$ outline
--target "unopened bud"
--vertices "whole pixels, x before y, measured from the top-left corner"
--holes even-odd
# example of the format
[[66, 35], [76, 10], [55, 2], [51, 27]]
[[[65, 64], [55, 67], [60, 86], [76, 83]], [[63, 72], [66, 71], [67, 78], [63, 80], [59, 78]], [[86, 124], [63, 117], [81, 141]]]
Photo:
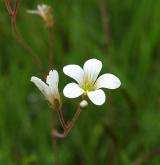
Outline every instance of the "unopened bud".
[[80, 107], [84, 109], [85, 108], [88, 106], [88, 102], [85, 100], [84, 100], [80, 102]]

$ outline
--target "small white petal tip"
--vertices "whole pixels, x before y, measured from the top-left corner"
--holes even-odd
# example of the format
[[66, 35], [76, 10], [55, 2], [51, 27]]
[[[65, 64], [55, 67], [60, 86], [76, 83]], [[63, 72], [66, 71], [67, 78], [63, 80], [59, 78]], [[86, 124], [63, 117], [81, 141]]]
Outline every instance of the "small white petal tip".
[[37, 77], [33, 76], [32, 76], [30, 80], [31, 82], [35, 82], [37, 79]]

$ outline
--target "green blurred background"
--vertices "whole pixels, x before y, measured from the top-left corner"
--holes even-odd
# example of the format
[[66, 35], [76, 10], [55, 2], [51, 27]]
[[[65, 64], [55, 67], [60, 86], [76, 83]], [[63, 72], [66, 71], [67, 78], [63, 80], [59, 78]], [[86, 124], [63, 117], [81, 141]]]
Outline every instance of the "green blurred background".
[[[160, 165], [160, 89], [159, 85], [160, 79], [160, 0], [70, 0], [39, 0], [27, 1], [21, 1], [17, 19], [17, 25], [19, 30], [27, 41], [39, 55], [46, 67], [47, 66], [49, 49], [48, 40], [48, 34], [41, 21], [35, 16], [28, 15], [25, 11], [27, 9], [35, 9], [38, 3], [46, 3], [51, 5], [54, 9], [54, 13], [55, 25], [54, 29], [55, 35], [55, 59], [54, 68], [58, 70], [60, 74], [60, 91], [71, 80], [64, 75], [62, 71], [63, 66], [72, 63], [82, 65], [88, 58], [97, 58], [103, 62], [103, 69], [101, 73], [109, 72], [118, 76], [122, 82], [122, 89], [112, 90], [106, 90], [107, 101], [104, 105], [100, 107], [90, 104], [87, 110], [83, 111], [75, 126], [66, 138], [58, 140], [59, 155], [61, 164], [66, 165], [102, 165], [106, 164], [111, 165]], [[50, 108], [40, 93], [30, 81], [32, 75], [40, 76], [38, 69], [26, 50], [20, 45], [12, 31], [10, 24], [10, 20], [3, 0], [0, 3], [0, 165], [48, 165], [55, 164], [55, 155], [53, 151], [50, 130], [51, 123]], [[63, 112], [66, 120], [70, 119], [74, 113], [78, 99], [71, 100], [64, 98]], [[109, 24], [110, 32], [106, 35], [105, 18], [108, 14], [109, 18]], [[107, 45], [107, 37], [110, 39]], [[58, 123], [59, 128], [61, 130], [59, 122]]]

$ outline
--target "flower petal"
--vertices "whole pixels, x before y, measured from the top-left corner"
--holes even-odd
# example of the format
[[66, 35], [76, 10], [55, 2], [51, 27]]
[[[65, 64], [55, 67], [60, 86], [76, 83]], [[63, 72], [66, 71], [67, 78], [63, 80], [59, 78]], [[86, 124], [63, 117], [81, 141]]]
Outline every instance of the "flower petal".
[[58, 88], [59, 76], [57, 71], [55, 70], [51, 70], [49, 73], [48, 77], [47, 75], [46, 81], [49, 86], [50, 90], [52, 93], [53, 94], [58, 93]]
[[64, 96], [70, 98], [74, 98], [78, 97], [84, 93], [84, 90], [80, 88], [78, 84], [74, 83], [70, 83], [66, 85], [63, 91]]
[[46, 85], [48, 84], [46, 84], [40, 79], [36, 77], [32, 76], [31, 78], [31, 82], [33, 82], [43, 94], [46, 98], [49, 93], [49, 87]]
[[80, 66], [72, 64], [73, 65], [68, 65], [63, 68], [63, 72], [68, 76], [72, 78], [78, 82], [80, 84], [81, 84], [83, 80], [84, 72], [82, 68]]
[[101, 105], [104, 104], [104, 103], [106, 99], [105, 92], [104, 94], [103, 90], [99, 89], [98, 90], [92, 91], [87, 93], [89, 98], [93, 103], [97, 105]]
[[108, 73], [106, 74], [104, 74], [99, 77], [96, 82], [95, 85], [97, 88], [97, 89], [102, 88], [115, 89], [119, 87], [120, 87], [121, 83], [119, 79], [119, 77], [118, 79], [115, 75]]
[[39, 11], [35, 10], [27, 10], [27, 13], [30, 14], [35, 14], [39, 15]]
[[44, 4], [40, 5], [37, 5], [37, 9], [41, 11], [41, 10], [45, 10], [48, 9], [48, 6]]
[[88, 80], [91, 81], [93, 83], [94, 83], [98, 76], [102, 68], [102, 62], [96, 59], [91, 59], [87, 61], [86, 61], [83, 67], [85, 76], [87, 78], [87, 82]]

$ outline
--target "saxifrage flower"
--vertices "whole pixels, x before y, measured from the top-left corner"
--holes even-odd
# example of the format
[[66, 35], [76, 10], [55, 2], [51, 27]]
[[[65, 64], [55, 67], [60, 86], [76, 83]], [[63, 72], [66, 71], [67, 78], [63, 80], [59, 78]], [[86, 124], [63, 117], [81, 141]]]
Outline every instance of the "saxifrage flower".
[[52, 106], [54, 109], [58, 110], [59, 107], [60, 109], [61, 104], [60, 95], [58, 90], [59, 76], [57, 71], [55, 70], [51, 70], [49, 73], [49, 74], [46, 79], [46, 83], [45, 83], [40, 79], [34, 76], [31, 77], [31, 82], [33, 82], [38, 88], [49, 102]]
[[108, 73], [101, 75], [98, 79], [98, 76], [102, 68], [102, 62], [96, 59], [90, 59], [84, 63], [83, 70], [80, 66], [72, 64], [73, 65], [68, 65], [63, 68], [63, 72], [67, 75], [75, 80], [76, 80], [77, 83], [73, 82], [66, 85], [63, 91], [64, 96], [68, 97], [69, 98], [75, 98], [80, 96], [80, 95], [84, 96], [88, 96], [88, 97], [93, 103], [97, 105], [101, 105], [105, 103], [106, 97], [104, 92], [101, 88], [115, 89], [119, 87], [120, 87], [121, 83], [120, 81], [115, 75]]
[[35, 10], [27, 10], [27, 13], [32, 14], [34, 14], [40, 16], [40, 17], [44, 22], [46, 27], [52, 27], [54, 22], [53, 21], [52, 9], [51, 6], [49, 6], [45, 4], [40, 4], [42, 5], [37, 5], [37, 9]]

